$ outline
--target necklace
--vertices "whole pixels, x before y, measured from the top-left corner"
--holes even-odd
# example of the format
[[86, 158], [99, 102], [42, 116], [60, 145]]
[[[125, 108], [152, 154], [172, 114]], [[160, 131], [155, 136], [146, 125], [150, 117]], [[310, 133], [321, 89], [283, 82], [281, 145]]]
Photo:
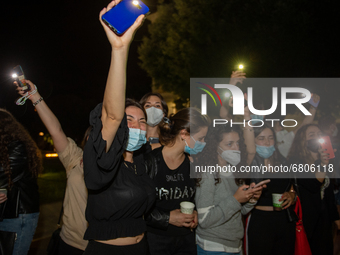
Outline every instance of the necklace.
[[137, 176], [136, 166], [137, 165], [133, 164], [134, 168], [133, 167], [129, 167], [124, 161], [124, 164], [126, 167], [131, 169], [134, 170], [134, 171]]
[[149, 137], [149, 143], [152, 144], [159, 143], [159, 138], [157, 137]]

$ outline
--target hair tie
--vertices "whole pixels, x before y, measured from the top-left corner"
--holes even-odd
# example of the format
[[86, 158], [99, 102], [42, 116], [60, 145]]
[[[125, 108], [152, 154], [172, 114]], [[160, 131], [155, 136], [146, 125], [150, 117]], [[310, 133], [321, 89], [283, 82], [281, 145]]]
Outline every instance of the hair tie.
[[169, 125], [170, 129], [172, 129], [172, 125], [173, 127], [171, 120], [169, 118], [165, 117], [164, 116], [163, 120], [165, 123]]
[[171, 122], [169, 118], [165, 117], [164, 116], [163, 121], [169, 125], [171, 125]]

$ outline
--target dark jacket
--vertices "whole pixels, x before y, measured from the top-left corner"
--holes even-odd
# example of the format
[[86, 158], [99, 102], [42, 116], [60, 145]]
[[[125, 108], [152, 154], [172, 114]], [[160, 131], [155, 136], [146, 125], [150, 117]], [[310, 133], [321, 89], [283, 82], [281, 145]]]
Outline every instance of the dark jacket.
[[[298, 190], [301, 202], [303, 216], [303, 220], [306, 233], [309, 239], [312, 237], [320, 217], [325, 217], [325, 222], [328, 222], [330, 227], [332, 222], [339, 219], [339, 215], [337, 211], [333, 189], [332, 182], [324, 191], [324, 196], [322, 200], [321, 195], [321, 188], [323, 183], [319, 182], [316, 178], [298, 178], [297, 181]], [[290, 160], [290, 164], [296, 164], [301, 163], [301, 160], [294, 158]], [[314, 163], [316, 168], [322, 163], [319, 159]]]
[[[0, 167], [0, 188], [7, 188], [8, 192], [8, 200], [1, 204], [0, 205], [0, 213], [4, 208], [4, 218], [12, 218], [16, 216], [11, 214], [13, 213], [8, 213], [13, 211], [14, 207], [18, 204], [18, 213], [22, 214], [39, 212], [39, 194], [38, 189], [37, 180], [29, 170], [28, 163], [28, 159], [25, 145], [20, 141], [15, 141], [8, 144], [8, 149], [10, 165], [12, 174], [11, 174], [13, 185], [9, 190], [8, 187], [8, 178], [1, 164]], [[18, 203], [11, 200], [17, 200], [18, 198]]]
[[[148, 226], [149, 226], [160, 229], [166, 230], [169, 224], [170, 214], [170, 212], [165, 212], [155, 207], [155, 203], [153, 207], [150, 211], [146, 216], [145, 218]], [[144, 156], [147, 174], [149, 175], [151, 179], [154, 179], [158, 172], [161, 158], [162, 156], [162, 150], [154, 150]]]

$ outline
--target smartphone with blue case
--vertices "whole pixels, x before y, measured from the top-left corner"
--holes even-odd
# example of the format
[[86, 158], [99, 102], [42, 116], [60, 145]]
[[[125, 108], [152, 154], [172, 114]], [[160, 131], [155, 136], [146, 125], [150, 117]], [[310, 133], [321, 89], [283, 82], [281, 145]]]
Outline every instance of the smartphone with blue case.
[[147, 15], [149, 13], [149, 9], [143, 2], [134, 0], [123, 0], [109, 11], [102, 16], [103, 22], [110, 27], [110, 29], [118, 35], [122, 35], [135, 21], [141, 14]]

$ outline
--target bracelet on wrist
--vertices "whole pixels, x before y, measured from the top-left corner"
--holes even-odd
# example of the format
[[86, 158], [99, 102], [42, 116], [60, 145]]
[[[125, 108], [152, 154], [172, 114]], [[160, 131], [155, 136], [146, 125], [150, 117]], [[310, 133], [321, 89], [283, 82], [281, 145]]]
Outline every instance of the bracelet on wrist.
[[43, 97], [40, 97], [37, 101], [33, 103], [33, 106], [35, 106], [40, 103], [43, 99]]

